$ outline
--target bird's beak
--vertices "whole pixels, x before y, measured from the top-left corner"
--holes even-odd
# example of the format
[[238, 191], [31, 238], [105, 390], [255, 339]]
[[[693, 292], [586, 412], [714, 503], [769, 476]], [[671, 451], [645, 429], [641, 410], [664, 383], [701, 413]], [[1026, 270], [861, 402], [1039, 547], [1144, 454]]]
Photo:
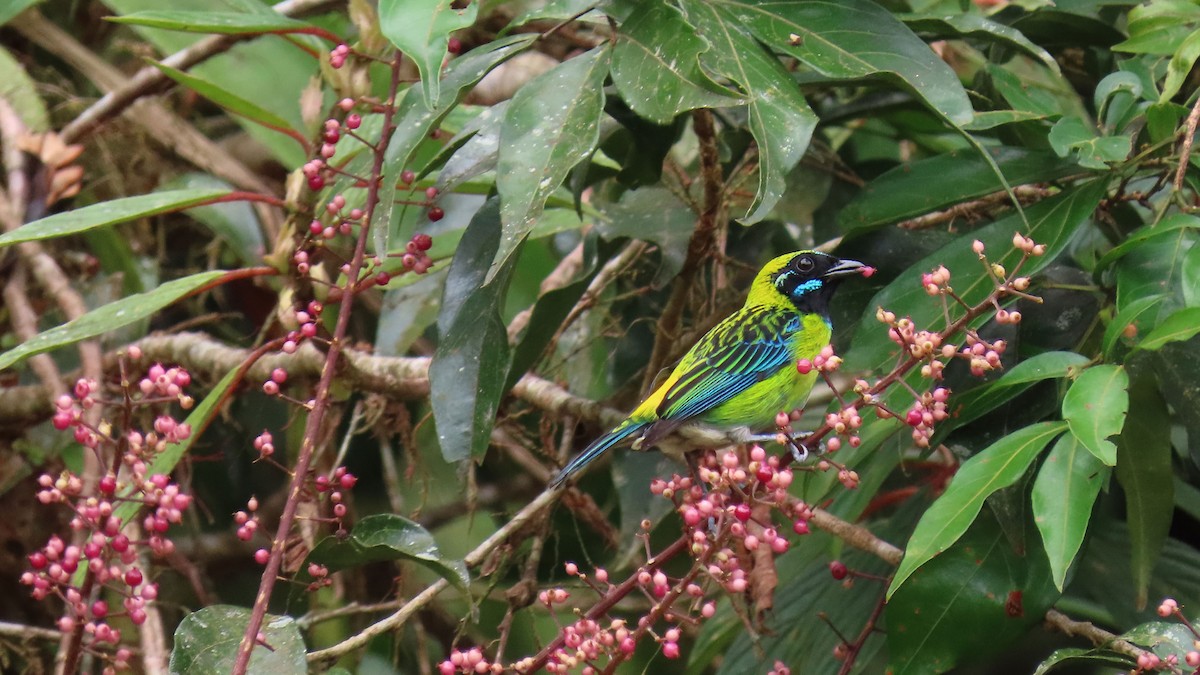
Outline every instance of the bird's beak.
[[823, 274], [823, 278], [836, 278], [850, 276], [858, 274], [868, 277], [875, 272], [874, 268], [856, 260], [842, 259], [838, 264], [828, 270]]

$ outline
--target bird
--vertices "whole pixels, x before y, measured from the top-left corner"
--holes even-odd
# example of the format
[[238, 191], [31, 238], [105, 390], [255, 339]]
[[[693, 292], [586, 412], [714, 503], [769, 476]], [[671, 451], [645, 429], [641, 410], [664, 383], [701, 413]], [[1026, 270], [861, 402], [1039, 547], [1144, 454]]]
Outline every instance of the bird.
[[797, 367], [798, 360], [815, 358], [832, 338], [832, 323], [828, 313], [831, 296], [841, 281], [853, 275], [871, 276], [875, 269], [863, 263], [812, 250], [802, 250], [774, 257], [755, 276], [743, 306], [704, 334], [679, 362], [667, 378], [618, 425], [588, 445], [552, 478], [550, 488], [556, 488], [610, 449], [630, 441], [636, 450], [651, 448], [684, 424], [699, 423], [723, 429], [728, 437], [738, 443], [758, 442], [775, 438], [775, 433], [760, 433], [773, 428], [778, 413], [803, 407], [818, 375], [814, 369], [802, 374]]

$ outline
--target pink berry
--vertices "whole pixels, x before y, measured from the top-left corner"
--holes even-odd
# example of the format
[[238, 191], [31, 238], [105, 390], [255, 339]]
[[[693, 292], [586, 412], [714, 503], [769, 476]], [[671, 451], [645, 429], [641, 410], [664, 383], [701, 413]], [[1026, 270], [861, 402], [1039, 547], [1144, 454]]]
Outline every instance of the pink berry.
[[846, 565], [840, 561], [835, 560], [829, 563], [829, 570], [834, 579], [839, 580], [845, 579], [848, 574], [848, 569]]
[[428, 217], [430, 221], [435, 222], [439, 221], [443, 218], [445, 214], [444, 210], [440, 207], [434, 206], [429, 209], [428, 213]]

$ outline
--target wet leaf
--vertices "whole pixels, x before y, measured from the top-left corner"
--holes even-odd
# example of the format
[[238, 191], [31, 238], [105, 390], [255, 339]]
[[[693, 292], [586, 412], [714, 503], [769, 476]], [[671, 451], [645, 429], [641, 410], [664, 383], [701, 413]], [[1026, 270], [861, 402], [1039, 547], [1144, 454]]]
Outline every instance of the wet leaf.
[[676, 9], [659, 0], [648, 0], [641, 3], [622, 25], [613, 52], [612, 79], [627, 104], [641, 116], [659, 124], [668, 124], [680, 113], [697, 108], [730, 106], [744, 103], [737, 94], [714, 83], [700, 68], [700, 54], [708, 49], [708, 45]]
[[[213, 605], [188, 614], [176, 628], [169, 666], [170, 673], [181, 675], [204, 675], [232, 672], [239, 645], [250, 618], [250, 609], [225, 605]], [[306, 648], [297, 623], [289, 616], [266, 615], [261, 628], [265, 644], [254, 648], [246, 673], [250, 674], [299, 675], [307, 672]]]
[[601, 46], [565, 62], [524, 85], [510, 101], [501, 127], [499, 159], [497, 169], [497, 187], [501, 196], [501, 217], [503, 231], [496, 259], [497, 266], [505, 264], [519, 244], [535, 225], [548, 197], [561, 185], [573, 167], [585, 159], [597, 145], [604, 103], [603, 82], [608, 70], [610, 48]]
[[749, 128], [757, 144], [759, 167], [757, 192], [746, 213], [740, 220], [745, 224], [752, 224], [766, 218], [784, 194], [787, 174], [793, 169], [807, 150], [817, 119], [790, 74], [773, 54], [766, 52], [749, 31], [717, 4], [688, 0], [682, 3], [686, 17], [710, 43], [712, 48], [701, 55], [702, 63], [711, 71], [736, 83], [748, 98]]
[[934, 38], [973, 38], [997, 43], [1014, 49], [1036, 59], [1056, 74], [1060, 74], [1060, 68], [1053, 55], [1012, 27], [975, 14], [949, 14], [941, 16], [902, 16], [901, 20], [916, 32], [925, 33]]
[[840, 2], [779, 0], [753, 3], [743, 0], [721, 0], [717, 4], [726, 12], [748, 26], [765, 45], [796, 58], [828, 79], [838, 81], [855, 80], [880, 76], [899, 84], [917, 95], [936, 113], [955, 126], [967, 125], [972, 120], [973, 111], [966, 93], [954, 71], [931, 50], [928, 45], [888, 11], [868, 0], [845, 0]]
[[429, 370], [432, 407], [443, 457], [450, 463], [470, 458], [481, 460], [486, 451], [510, 366], [511, 355], [506, 328], [500, 315], [516, 255], [488, 282], [484, 281], [500, 241], [499, 204], [492, 198], [474, 217], [456, 252], [447, 277], [438, 322], [440, 339]]
[[417, 523], [395, 514], [374, 514], [365, 517], [356, 523], [348, 536], [340, 540], [335, 536], [329, 536], [320, 541], [308, 556], [308, 561], [324, 565], [332, 572], [347, 569], [372, 562], [400, 560], [414, 562], [431, 570], [465, 593], [471, 580], [465, 562], [444, 556], [430, 533]]

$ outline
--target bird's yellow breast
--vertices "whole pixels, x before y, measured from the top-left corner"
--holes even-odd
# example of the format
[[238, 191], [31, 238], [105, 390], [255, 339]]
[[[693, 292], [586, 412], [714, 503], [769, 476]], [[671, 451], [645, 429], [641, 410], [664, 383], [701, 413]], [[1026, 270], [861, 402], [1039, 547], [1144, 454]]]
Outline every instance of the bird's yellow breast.
[[829, 323], [821, 316], [813, 314], [802, 317], [802, 328], [792, 338], [792, 363], [700, 417], [699, 421], [718, 426], [746, 426], [756, 429], [766, 429], [772, 427], [777, 413], [791, 411], [804, 405], [817, 377], [815, 370], [803, 376], [796, 369], [795, 362], [801, 359], [814, 359], [831, 340], [831, 329]]

